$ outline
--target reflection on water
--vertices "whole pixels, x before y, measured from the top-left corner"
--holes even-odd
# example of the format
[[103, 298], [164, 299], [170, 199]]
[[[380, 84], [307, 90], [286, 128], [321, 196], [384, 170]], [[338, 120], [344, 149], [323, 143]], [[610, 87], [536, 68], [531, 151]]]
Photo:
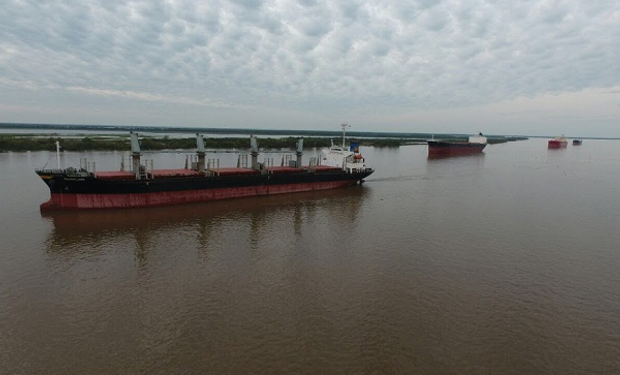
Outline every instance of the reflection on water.
[[428, 155], [424, 166], [426, 174], [429, 174], [438, 178], [453, 178], [457, 176], [475, 176], [478, 172], [485, 168], [487, 158], [484, 153], [478, 153], [480, 154], [447, 156], [434, 156]]
[[432, 154], [428, 154], [427, 159], [430, 160], [439, 160], [452, 159], [473, 158], [485, 158], [485, 153], [483, 152], [481, 153], [472, 154], [454, 155], [450, 155]]
[[[82, 252], [92, 252], [98, 249], [97, 244], [110, 241], [116, 238], [132, 238], [140, 254], [145, 255], [148, 251], [149, 241], [162, 233], [171, 233], [197, 230], [199, 242], [202, 248], [207, 248], [212, 237], [232, 223], [249, 226], [249, 242], [256, 245], [266, 227], [273, 230], [290, 222], [293, 226], [295, 234], [301, 237], [304, 225], [309, 228], [315, 220], [328, 221], [330, 216], [346, 217], [350, 225], [355, 225], [357, 214], [368, 192], [364, 186], [357, 185], [348, 188], [263, 197], [238, 199], [194, 204], [126, 210], [60, 211], [43, 211], [40, 215], [54, 226], [47, 239], [47, 251], [54, 255], [77, 255]], [[272, 228], [273, 222], [279, 223]], [[235, 230], [242, 231], [241, 227]]]

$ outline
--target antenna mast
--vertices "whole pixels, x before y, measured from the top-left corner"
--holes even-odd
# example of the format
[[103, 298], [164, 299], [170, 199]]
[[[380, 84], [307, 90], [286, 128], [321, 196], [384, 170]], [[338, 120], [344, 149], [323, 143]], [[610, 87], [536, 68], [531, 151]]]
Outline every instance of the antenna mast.
[[343, 122], [341, 125], [343, 132], [343, 137], [342, 146], [344, 149], [345, 145], [345, 140], [346, 128], [350, 127], [351, 126]]
[[56, 141], [56, 151], [57, 165], [57, 169], [61, 169], [60, 164], [60, 149], [61, 147], [59, 141]]

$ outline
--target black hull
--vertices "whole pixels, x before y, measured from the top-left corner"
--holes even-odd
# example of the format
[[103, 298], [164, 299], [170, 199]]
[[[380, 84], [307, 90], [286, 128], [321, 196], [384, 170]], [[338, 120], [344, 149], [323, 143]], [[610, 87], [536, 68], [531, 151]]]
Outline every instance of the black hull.
[[485, 144], [478, 143], [460, 142], [432, 141], [428, 141], [428, 151], [429, 155], [461, 155], [481, 153], [487, 145]]
[[134, 179], [110, 180], [98, 178], [91, 174], [79, 177], [65, 174], [65, 171], [36, 171], [50, 188], [51, 199], [40, 207], [44, 210], [67, 209], [124, 208], [167, 205], [235, 198], [329, 189], [357, 184], [372, 173], [372, 168], [356, 172], [347, 172], [340, 170], [275, 174], [265, 174], [214, 176], [194, 176], [170, 177], [138, 180]]
[[[95, 194], [132, 194], [217, 189], [296, 184], [301, 184], [340, 181], [361, 181], [374, 171], [368, 171], [348, 173], [342, 171], [314, 173], [279, 174], [266, 174], [246, 176], [220, 176], [198, 177], [179, 177], [143, 180], [103, 180], [92, 176], [86, 177], [69, 177], [62, 173], [53, 174], [50, 178], [43, 178], [52, 193]], [[44, 171], [36, 173], [40, 175], [45, 175]]]

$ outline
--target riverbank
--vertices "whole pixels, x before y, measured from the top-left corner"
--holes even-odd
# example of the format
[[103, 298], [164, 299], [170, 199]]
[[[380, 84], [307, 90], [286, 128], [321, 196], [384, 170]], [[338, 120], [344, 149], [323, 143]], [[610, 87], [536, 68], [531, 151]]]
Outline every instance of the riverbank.
[[[62, 149], [68, 151], [122, 151], [131, 149], [129, 137], [125, 135], [95, 135], [83, 136], [61, 135], [21, 134], [2, 134], [0, 138], [0, 152], [51, 151], [56, 151], [56, 141], [60, 142]], [[196, 149], [196, 141], [195, 137], [179, 138], [174, 138], [166, 136], [141, 136], [140, 141], [141, 149], [151, 151], [177, 149], [187, 150]], [[361, 138], [357, 140], [361, 146], [384, 147], [399, 147], [404, 145], [421, 144], [426, 144], [426, 139], [418, 138]], [[222, 138], [205, 138], [205, 147], [209, 149], [244, 149], [249, 148], [249, 137], [224, 137]], [[265, 149], [294, 148], [298, 137], [285, 137], [281, 138], [259, 138], [260, 147]], [[304, 147], [311, 148], [329, 147], [333, 142], [339, 142], [338, 138], [316, 137], [305, 137], [304, 142]], [[487, 137], [490, 144], [528, 139], [524, 137], [498, 137]], [[447, 135], [445, 139], [435, 135], [435, 139], [441, 139], [462, 140], [452, 135]]]

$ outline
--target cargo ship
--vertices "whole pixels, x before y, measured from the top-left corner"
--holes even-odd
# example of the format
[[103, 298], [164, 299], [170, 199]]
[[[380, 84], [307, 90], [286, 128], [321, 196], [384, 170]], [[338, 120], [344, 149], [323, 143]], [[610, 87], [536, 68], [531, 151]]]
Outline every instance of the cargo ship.
[[127, 170], [123, 161], [119, 171], [96, 171], [95, 164], [82, 160], [79, 168], [37, 169], [36, 172], [49, 188], [51, 198], [40, 206], [42, 211], [51, 210], [114, 209], [183, 204], [225, 199], [310, 191], [338, 188], [362, 183], [374, 170], [366, 165], [355, 143], [345, 148], [344, 126], [342, 146], [333, 146], [322, 150], [319, 157], [310, 158], [309, 165], [302, 165], [303, 147], [303, 138], [297, 140], [296, 160], [282, 158], [281, 166], [273, 166], [267, 158], [262, 162], [258, 161], [259, 152], [258, 141], [254, 135], [250, 137], [250, 153], [239, 154], [237, 167], [220, 168], [218, 159], [207, 159], [203, 135], [197, 134], [197, 151], [182, 169], [154, 169], [151, 161], [141, 159], [138, 135], [131, 132], [131, 158]]
[[483, 151], [487, 144], [487, 139], [481, 132], [478, 135], [470, 136], [467, 141], [452, 141], [430, 140], [427, 141], [428, 147], [428, 154], [430, 157], [439, 156], [449, 156], [479, 154]]
[[548, 147], [549, 149], [553, 149], [566, 148], [568, 144], [568, 143], [567, 139], [563, 136], [559, 137], [557, 137], [553, 139], [548, 141]]

